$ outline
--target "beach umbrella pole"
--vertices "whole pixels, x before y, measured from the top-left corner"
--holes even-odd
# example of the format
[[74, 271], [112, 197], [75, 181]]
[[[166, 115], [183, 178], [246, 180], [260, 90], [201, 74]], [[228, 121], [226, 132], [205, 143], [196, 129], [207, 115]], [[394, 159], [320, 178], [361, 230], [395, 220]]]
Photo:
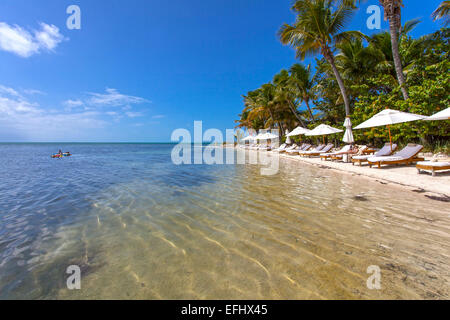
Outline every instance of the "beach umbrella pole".
[[390, 128], [390, 125], [386, 126], [388, 127], [389, 136], [390, 142], [391, 153], [393, 151], [392, 148], [392, 140]]

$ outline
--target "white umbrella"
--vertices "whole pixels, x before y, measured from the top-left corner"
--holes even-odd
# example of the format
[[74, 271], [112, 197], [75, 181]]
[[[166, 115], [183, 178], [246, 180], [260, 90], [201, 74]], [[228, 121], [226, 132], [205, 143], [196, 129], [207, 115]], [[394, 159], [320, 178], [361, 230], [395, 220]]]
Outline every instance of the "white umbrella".
[[385, 109], [366, 121], [354, 128], [356, 129], [360, 129], [373, 127], [390, 125], [394, 124], [407, 122], [426, 119], [427, 117], [420, 115], [409, 113], [399, 111], [390, 109]]
[[253, 136], [248, 136], [244, 138], [243, 137], [242, 141], [250, 141], [255, 140], [255, 137]]
[[277, 135], [270, 133], [266, 132], [268, 133], [261, 134], [256, 137], [260, 140], [268, 140], [277, 139], [279, 138], [278, 135]]
[[260, 140], [263, 135], [263, 133], [261, 133], [257, 135], [253, 138], [256, 140]]
[[286, 137], [287, 137], [285, 142], [287, 143], [285, 144], [291, 144], [291, 140], [289, 135], [289, 131], [287, 128], [286, 133]]
[[437, 113], [431, 116], [426, 118], [425, 120], [450, 120], [450, 107]]
[[[336, 133], [343, 132], [343, 130], [332, 127], [328, 125], [322, 124], [321, 124], [314, 129], [308, 133], [306, 133], [306, 136], [317, 136], [321, 135], [323, 136]], [[325, 140], [324, 136], [323, 139], [324, 140]]]
[[301, 135], [311, 132], [311, 130], [301, 127], [298, 127], [296, 128], [292, 131], [292, 132], [287, 135], [289, 137]]
[[354, 128], [356, 129], [360, 129], [381, 126], [388, 126], [391, 148], [392, 150], [392, 139], [390, 129], [390, 125], [394, 124], [407, 122], [426, 119], [427, 117], [420, 115], [398, 111], [399, 110], [385, 109], [366, 121]]
[[346, 127], [346, 130], [344, 134], [343, 141], [350, 144], [354, 143], [354, 139], [352, 131], [352, 125], [351, 121], [349, 117], [346, 117], [346, 119], [344, 123], [344, 127]]

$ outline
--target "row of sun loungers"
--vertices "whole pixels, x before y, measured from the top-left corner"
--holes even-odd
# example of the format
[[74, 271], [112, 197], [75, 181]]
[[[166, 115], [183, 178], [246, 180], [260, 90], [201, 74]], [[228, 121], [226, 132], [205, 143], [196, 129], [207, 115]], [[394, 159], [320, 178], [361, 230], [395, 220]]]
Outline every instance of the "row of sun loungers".
[[299, 155], [304, 157], [308, 157], [319, 156], [323, 153], [328, 153], [334, 146], [333, 144], [329, 144], [327, 145], [321, 145], [319, 146], [313, 150], [300, 152]]
[[310, 149], [311, 148], [311, 144], [304, 143], [302, 145], [292, 149], [288, 150], [286, 150], [286, 153], [289, 155], [297, 155], [301, 152], [304, 152]]
[[246, 149], [271, 151], [278, 153], [285, 153], [289, 155], [299, 155], [305, 157], [320, 157], [321, 160], [343, 160], [343, 155], [351, 155], [351, 161], [353, 165], [357, 162], [361, 167], [363, 163], [368, 163], [369, 167], [376, 166], [379, 168], [383, 165], [408, 165], [417, 162], [416, 166], [419, 174], [422, 170], [431, 171], [434, 177], [436, 171], [446, 170], [450, 170], [450, 162], [438, 162], [424, 161], [424, 158], [417, 156], [422, 150], [424, 146], [417, 144], [409, 144], [404, 148], [396, 153], [397, 145], [395, 144], [386, 143], [381, 149], [372, 154], [364, 154], [366, 150], [373, 153], [376, 150], [369, 150], [364, 146], [358, 149], [352, 148], [349, 144], [340, 149], [332, 152], [333, 144], [322, 144], [312, 149], [311, 144], [304, 143], [299, 146], [295, 144], [291, 145], [284, 144], [276, 148], [272, 145], [271, 146], [263, 145], [254, 145], [243, 147]]

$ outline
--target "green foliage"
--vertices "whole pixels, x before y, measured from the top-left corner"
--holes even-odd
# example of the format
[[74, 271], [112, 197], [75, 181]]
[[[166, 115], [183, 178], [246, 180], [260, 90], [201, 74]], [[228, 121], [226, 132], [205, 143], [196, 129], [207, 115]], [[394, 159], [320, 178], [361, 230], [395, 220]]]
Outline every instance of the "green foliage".
[[[449, 93], [450, 87], [448, 51], [449, 47], [448, 40], [449, 33], [447, 28], [419, 41], [422, 50], [417, 50], [417, 55], [412, 68], [408, 73], [407, 82], [410, 99], [406, 101], [402, 99], [400, 89], [390, 75], [381, 74], [368, 78], [363, 84], [352, 86], [352, 91], [357, 93], [355, 100], [352, 121], [356, 125], [366, 120], [386, 108], [419, 114], [428, 116], [450, 107]], [[391, 131], [394, 140], [402, 145], [412, 141], [428, 145], [429, 149], [435, 149], [431, 146], [444, 144], [450, 138], [450, 123], [446, 121], [417, 121], [410, 123], [400, 124], [392, 126]], [[355, 130], [354, 134], [357, 141], [380, 143], [388, 140], [388, 132], [385, 127]]]
[[[332, 8], [333, 1], [314, 1], [315, 6], [310, 6], [312, 2], [305, 0], [295, 2], [294, 11], [298, 14], [294, 26], [284, 25], [279, 32], [282, 43], [291, 45], [297, 52], [297, 56], [302, 58], [310, 54], [318, 54], [333, 48], [334, 62], [347, 90], [352, 124], [356, 126], [386, 108], [428, 116], [450, 107], [450, 61], [449, 57], [450, 41], [450, 29], [445, 28], [420, 38], [413, 38], [408, 34], [420, 21], [412, 20], [405, 23], [399, 36], [398, 47], [402, 66], [406, 80], [405, 86], [410, 98], [405, 101], [395, 70], [391, 44], [391, 36], [387, 31], [374, 34], [370, 38], [341, 30], [354, 9], [347, 6], [340, 20], [330, 19], [334, 15], [342, 14]], [[320, 122], [342, 129], [346, 114], [343, 95], [328, 57], [316, 58], [316, 69], [314, 74], [310, 68], [297, 63], [288, 70], [283, 70], [275, 76], [272, 82], [244, 96], [245, 109], [237, 122], [239, 126], [256, 129], [277, 127], [292, 130], [298, 125], [313, 128]], [[390, 126], [393, 141], [401, 147], [411, 142], [424, 144], [426, 151], [449, 153], [450, 121], [418, 121]], [[389, 140], [388, 127], [378, 127], [354, 131], [356, 143], [380, 146]], [[323, 23], [315, 27], [312, 20], [313, 16], [320, 17]], [[290, 139], [299, 143], [304, 137]], [[329, 139], [341, 139], [336, 136]], [[303, 110], [298, 109], [304, 104]]]

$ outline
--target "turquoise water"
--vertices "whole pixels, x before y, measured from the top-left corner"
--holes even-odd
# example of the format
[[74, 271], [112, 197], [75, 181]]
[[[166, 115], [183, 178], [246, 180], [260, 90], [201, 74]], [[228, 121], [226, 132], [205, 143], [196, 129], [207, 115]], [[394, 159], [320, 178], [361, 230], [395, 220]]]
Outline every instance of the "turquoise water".
[[[450, 252], [448, 211], [441, 202], [428, 199], [419, 194], [391, 187], [360, 178], [281, 159], [279, 173], [273, 176], [261, 176], [259, 165], [173, 165], [170, 156], [173, 145], [151, 144], [0, 144], [0, 299], [234, 299], [437, 298], [449, 298], [449, 274], [448, 259]], [[366, 268], [371, 265], [379, 265], [383, 274], [381, 290], [368, 290]], [[80, 266], [82, 290], [68, 290], [66, 286], [66, 268], [70, 265]], [[60, 149], [73, 153], [72, 157], [61, 159], [49, 158]]]

